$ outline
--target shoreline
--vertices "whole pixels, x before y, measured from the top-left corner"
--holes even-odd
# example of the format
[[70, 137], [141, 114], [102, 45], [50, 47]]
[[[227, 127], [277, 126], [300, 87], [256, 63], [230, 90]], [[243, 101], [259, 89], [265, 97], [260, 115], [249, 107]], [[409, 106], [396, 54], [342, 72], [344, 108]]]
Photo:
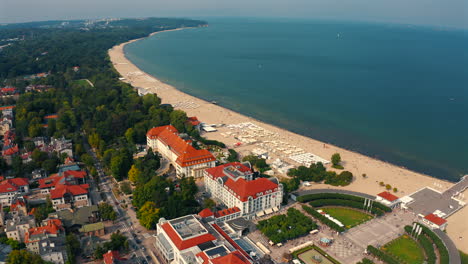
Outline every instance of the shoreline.
[[[211, 124], [236, 124], [250, 122], [275, 134], [283, 142], [302, 148], [307, 152], [312, 153], [328, 160], [334, 152], [340, 153], [345, 169], [351, 171], [355, 177], [354, 181], [349, 185], [344, 187], [338, 187], [322, 184], [312, 184], [312, 188], [334, 188], [362, 192], [374, 195], [386, 189], [378, 184], [382, 181], [399, 189], [396, 195], [401, 197], [412, 193], [426, 186], [436, 189], [444, 190], [455, 184], [446, 180], [439, 179], [420, 173], [352, 151], [307, 137], [261, 121], [185, 93], [170, 85], [162, 82], [154, 76], [148, 74], [136, 66], [125, 56], [124, 47], [129, 44], [147, 37], [144, 37], [119, 44], [111, 48], [108, 53], [114, 67], [124, 79], [123, 81], [132, 84], [136, 89], [151, 93], [156, 93], [163, 103], [172, 104], [176, 109], [180, 109], [186, 112], [188, 116], [197, 116], [200, 121]], [[467, 215], [468, 209], [465, 207], [453, 216], [449, 217], [449, 225], [448, 232], [450, 236], [453, 230], [452, 238], [459, 248], [468, 253], [468, 246], [463, 246], [466, 239], [461, 240], [457, 239], [461, 234], [468, 239], [468, 231], [464, 224], [463, 217], [458, 216]], [[209, 139], [219, 140], [232, 147], [239, 140], [229, 137], [225, 137], [225, 133], [231, 131], [225, 127], [220, 127], [216, 133], [205, 133], [204, 136]], [[247, 144], [235, 149], [241, 153], [247, 153], [257, 146]], [[162, 32], [176, 31], [189, 28], [178, 28], [169, 30], [154, 32], [147, 36], [150, 37]], [[328, 164], [326, 169], [331, 169]], [[365, 173], [367, 177], [361, 177]]]

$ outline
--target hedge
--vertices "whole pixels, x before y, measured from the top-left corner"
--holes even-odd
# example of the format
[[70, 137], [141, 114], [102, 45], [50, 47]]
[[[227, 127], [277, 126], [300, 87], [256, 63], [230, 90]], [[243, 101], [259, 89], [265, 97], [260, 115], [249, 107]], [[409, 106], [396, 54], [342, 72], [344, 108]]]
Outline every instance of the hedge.
[[302, 208], [309, 214], [320, 221], [322, 223], [326, 225], [332, 229], [339, 232], [342, 232], [346, 230], [344, 227], [341, 227], [334, 222], [327, 218], [323, 215], [318, 212], [314, 209], [306, 205], [303, 205]]
[[[317, 194], [310, 194], [301, 196], [297, 198], [298, 203], [299, 202], [309, 202], [314, 200], [333, 199], [337, 199], [354, 201], [359, 202], [363, 204], [365, 200], [365, 198], [358, 196], [351, 195], [338, 193], [319, 193]], [[390, 212], [393, 210], [392, 209], [380, 203], [374, 201], [372, 205], [373, 208], [377, 208], [385, 212]]]
[[[430, 241], [424, 234], [419, 236], [418, 235], [417, 239], [419, 243], [423, 248], [425, 252], [427, 259], [427, 263], [430, 264], [435, 264], [436, 262], [436, 256], [434, 250], [432, 241]], [[411, 235], [412, 227], [407, 225], [407, 226], [404, 227], [405, 231], [410, 235]]]
[[[363, 203], [362, 203], [355, 201], [350, 200], [334, 199], [321, 199], [317, 200], [314, 200], [308, 203], [313, 207], [334, 206], [342, 206], [354, 208], [363, 210]], [[378, 216], [381, 216], [385, 214], [385, 212], [376, 207], [372, 207], [370, 211], [374, 214]]]
[[420, 225], [423, 229], [424, 234], [426, 234], [432, 241], [435, 244], [439, 251], [440, 259], [440, 264], [449, 264], [449, 254], [447, 249], [445, 245], [438, 235], [428, 228], [422, 225]]
[[375, 263], [371, 260], [367, 258], [364, 258], [359, 262], [356, 264], [373, 264]]
[[378, 258], [379, 259], [388, 264], [399, 264], [400, 262], [396, 260], [391, 256], [380, 250], [370, 245], [367, 247], [367, 251]]

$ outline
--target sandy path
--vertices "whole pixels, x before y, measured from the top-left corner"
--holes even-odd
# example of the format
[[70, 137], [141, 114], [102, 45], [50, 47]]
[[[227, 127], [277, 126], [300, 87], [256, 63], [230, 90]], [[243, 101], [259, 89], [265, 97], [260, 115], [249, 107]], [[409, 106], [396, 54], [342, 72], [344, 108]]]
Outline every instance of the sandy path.
[[[397, 196], [403, 196], [411, 193], [425, 186], [429, 186], [435, 189], [444, 190], [453, 184], [452, 183], [415, 172], [350, 151], [290, 132], [286, 130], [264, 123], [219, 106], [184, 93], [144, 72], [128, 60], [125, 56], [123, 50], [124, 45], [137, 40], [133, 40], [116, 46], [109, 50], [109, 56], [115, 68], [125, 79], [124, 81], [130, 83], [135, 87], [156, 94], [161, 98], [163, 103], [169, 103], [187, 112], [188, 116], [197, 116], [200, 121], [211, 124], [236, 124], [246, 122], [251, 122], [278, 135], [278, 139], [329, 160], [332, 154], [337, 152], [341, 155], [345, 169], [350, 171], [356, 176], [356, 180], [350, 185], [342, 188], [350, 190], [362, 192], [374, 195], [385, 190], [378, 183], [382, 181], [398, 188]], [[459, 239], [460, 236], [468, 238], [467, 221], [468, 210], [467, 206], [449, 219], [449, 234], [457, 234], [452, 239], [463, 251], [468, 252], [468, 243], [466, 238]], [[221, 128], [218, 132], [205, 134], [207, 138], [220, 140], [231, 146], [237, 141], [232, 138], [221, 137], [222, 132], [230, 131], [226, 128]], [[250, 150], [254, 146], [247, 146], [236, 149], [241, 152]], [[328, 188], [328, 185], [315, 185], [311, 188]], [[367, 178], [361, 177], [365, 173]]]

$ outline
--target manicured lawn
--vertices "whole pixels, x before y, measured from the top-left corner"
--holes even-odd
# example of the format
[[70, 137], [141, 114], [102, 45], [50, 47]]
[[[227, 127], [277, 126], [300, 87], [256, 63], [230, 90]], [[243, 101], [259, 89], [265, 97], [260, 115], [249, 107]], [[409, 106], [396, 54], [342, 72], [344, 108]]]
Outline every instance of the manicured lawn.
[[373, 216], [367, 214], [354, 209], [346, 208], [330, 207], [328, 208], [320, 208], [324, 211], [331, 216], [337, 219], [338, 220], [348, 229], [367, 221], [373, 218]]
[[418, 243], [408, 236], [404, 235], [392, 241], [383, 247], [382, 246], [382, 250], [398, 258], [402, 261], [407, 264], [420, 264], [424, 262], [424, 255], [423, 250]]

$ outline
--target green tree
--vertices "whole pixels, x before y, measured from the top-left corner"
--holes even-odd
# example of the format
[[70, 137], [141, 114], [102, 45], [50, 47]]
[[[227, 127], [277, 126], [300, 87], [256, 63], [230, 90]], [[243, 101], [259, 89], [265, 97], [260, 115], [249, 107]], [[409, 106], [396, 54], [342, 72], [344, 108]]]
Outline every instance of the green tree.
[[128, 179], [133, 183], [134, 183], [138, 182], [139, 178], [140, 178], [141, 174], [140, 170], [134, 165], [132, 165], [128, 173]]
[[216, 202], [212, 199], [208, 198], [204, 200], [203, 203], [203, 208], [208, 208], [210, 209], [216, 206]]
[[117, 217], [117, 213], [115, 212], [113, 207], [109, 204], [104, 202], [98, 205], [100, 215], [103, 220], [108, 220], [115, 221]]
[[135, 133], [133, 128], [128, 128], [125, 133], [125, 137], [128, 143], [133, 145], [135, 141]]
[[148, 229], [153, 229], [155, 228], [160, 216], [159, 213], [160, 213], [160, 209], [155, 206], [157, 205], [153, 202], [147, 201], [139, 210], [139, 218], [140, 224]]
[[185, 112], [181, 110], [175, 110], [171, 113], [170, 114], [170, 122], [180, 133], [185, 132], [186, 132], [186, 125], [188, 117], [187, 116]]
[[8, 264], [45, 264], [45, 260], [44, 262], [39, 255], [30, 252], [25, 250], [12, 250], [7, 257], [6, 262]]
[[128, 195], [132, 193], [132, 189], [129, 182], [127, 181], [120, 183], [120, 188], [122, 192]]
[[333, 167], [336, 167], [337, 169], [337, 167], [342, 165], [340, 165], [341, 159], [341, 157], [339, 153], [334, 153], [331, 158], [331, 161], [333, 165]]

